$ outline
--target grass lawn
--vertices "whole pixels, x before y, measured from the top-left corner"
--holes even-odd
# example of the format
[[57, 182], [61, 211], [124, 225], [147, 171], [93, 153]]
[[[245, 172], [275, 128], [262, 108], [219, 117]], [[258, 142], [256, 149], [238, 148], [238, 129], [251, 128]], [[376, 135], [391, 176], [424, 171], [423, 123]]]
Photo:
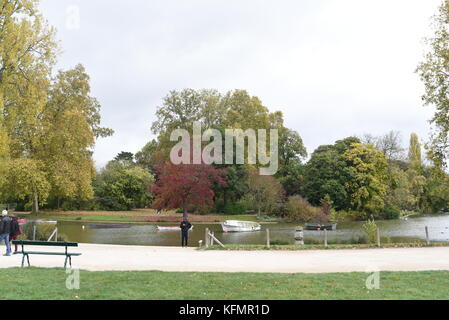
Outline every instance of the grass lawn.
[[216, 299], [220, 300], [229, 299], [243, 300], [248, 299], [274, 300], [281, 299], [297, 300], [322, 299], [449, 299], [449, 271], [405, 272], [380, 272], [380, 290], [368, 290], [365, 285], [369, 273], [307, 274], [210, 273], [171, 273], [152, 271], [130, 272], [80, 272], [80, 290], [67, 290], [65, 284], [67, 275], [63, 269], [13, 268], [0, 270], [0, 281], [3, 287], [0, 295], [1, 299], [92, 299], [99, 300], [118, 299], [157, 300], [172, 299], [179, 300], [184, 299], [201, 300]]

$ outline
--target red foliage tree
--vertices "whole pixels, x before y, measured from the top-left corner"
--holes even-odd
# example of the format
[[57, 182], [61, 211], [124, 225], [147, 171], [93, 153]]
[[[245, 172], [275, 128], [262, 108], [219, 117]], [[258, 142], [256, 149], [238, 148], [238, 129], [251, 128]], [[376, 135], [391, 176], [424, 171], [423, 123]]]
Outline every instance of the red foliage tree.
[[158, 167], [158, 180], [153, 185], [152, 189], [156, 196], [152, 206], [157, 210], [166, 209], [173, 209], [182, 208], [184, 218], [188, 217], [188, 209], [194, 206], [199, 206], [212, 205], [215, 194], [213, 190], [214, 184], [225, 185], [227, 184], [223, 176], [225, 169], [217, 169], [210, 165], [202, 164], [185, 164], [175, 165], [169, 162], [164, 165]]

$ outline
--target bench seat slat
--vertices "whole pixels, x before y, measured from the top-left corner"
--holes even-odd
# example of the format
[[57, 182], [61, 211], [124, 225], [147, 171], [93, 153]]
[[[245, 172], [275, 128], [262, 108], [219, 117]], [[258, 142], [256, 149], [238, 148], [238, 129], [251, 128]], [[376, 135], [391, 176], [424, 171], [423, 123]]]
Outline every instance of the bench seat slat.
[[78, 247], [78, 243], [72, 242], [51, 242], [39, 241], [19, 240], [13, 240], [12, 244], [13, 243], [15, 245], [22, 245], [41, 246], [49, 246], [68, 247]]
[[70, 256], [78, 256], [82, 254], [80, 253], [69, 253], [69, 251], [66, 255], [66, 253], [58, 252], [46, 252], [30, 251], [26, 251], [24, 252], [20, 252], [20, 253], [25, 255], [29, 254], [34, 255], [53, 255]]

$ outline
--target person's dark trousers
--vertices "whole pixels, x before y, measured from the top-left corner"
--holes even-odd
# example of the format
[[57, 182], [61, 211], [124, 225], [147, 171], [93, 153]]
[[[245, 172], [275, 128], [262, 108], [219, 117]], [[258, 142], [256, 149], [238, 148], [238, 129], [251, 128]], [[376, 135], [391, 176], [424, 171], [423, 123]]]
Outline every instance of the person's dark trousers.
[[188, 231], [182, 231], [182, 247], [187, 246], [188, 246]]

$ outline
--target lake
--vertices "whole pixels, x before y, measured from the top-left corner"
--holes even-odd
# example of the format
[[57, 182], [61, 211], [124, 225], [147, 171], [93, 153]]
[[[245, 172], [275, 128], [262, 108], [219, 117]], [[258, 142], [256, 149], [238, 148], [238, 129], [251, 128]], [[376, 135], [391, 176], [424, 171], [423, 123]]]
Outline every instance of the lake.
[[[156, 225], [170, 226], [177, 225], [173, 223], [167, 224], [162, 223], [154, 224], [142, 224], [126, 225], [122, 228], [106, 228], [102, 225], [98, 226], [94, 223], [78, 222], [60, 222], [58, 224], [58, 232], [67, 236], [69, 241], [84, 243], [131, 245], [166, 246], [180, 246], [181, 240], [179, 231], [158, 231]], [[423, 216], [406, 220], [376, 221], [381, 231], [381, 236], [384, 241], [401, 242], [419, 239], [425, 239], [425, 226], [428, 226], [431, 241], [449, 241], [449, 215], [440, 215], [436, 216]], [[205, 228], [209, 228], [223, 244], [264, 244], [266, 235], [265, 229], [269, 228], [271, 240], [292, 244], [295, 243], [294, 236], [296, 224], [283, 223], [267, 224], [262, 224], [262, 230], [258, 232], [236, 233], [223, 233], [220, 224], [205, 224], [195, 223], [193, 229], [189, 234], [189, 246], [198, 246], [198, 240], [204, 240]], [[328, 232], [329, 241], [354, 239], [363, 234], [361, 227], [363, 222], [338, 223], [337, 230]], [[324, 233], [320, 231], [304, 231], [305, 241], [322, 241]]]

